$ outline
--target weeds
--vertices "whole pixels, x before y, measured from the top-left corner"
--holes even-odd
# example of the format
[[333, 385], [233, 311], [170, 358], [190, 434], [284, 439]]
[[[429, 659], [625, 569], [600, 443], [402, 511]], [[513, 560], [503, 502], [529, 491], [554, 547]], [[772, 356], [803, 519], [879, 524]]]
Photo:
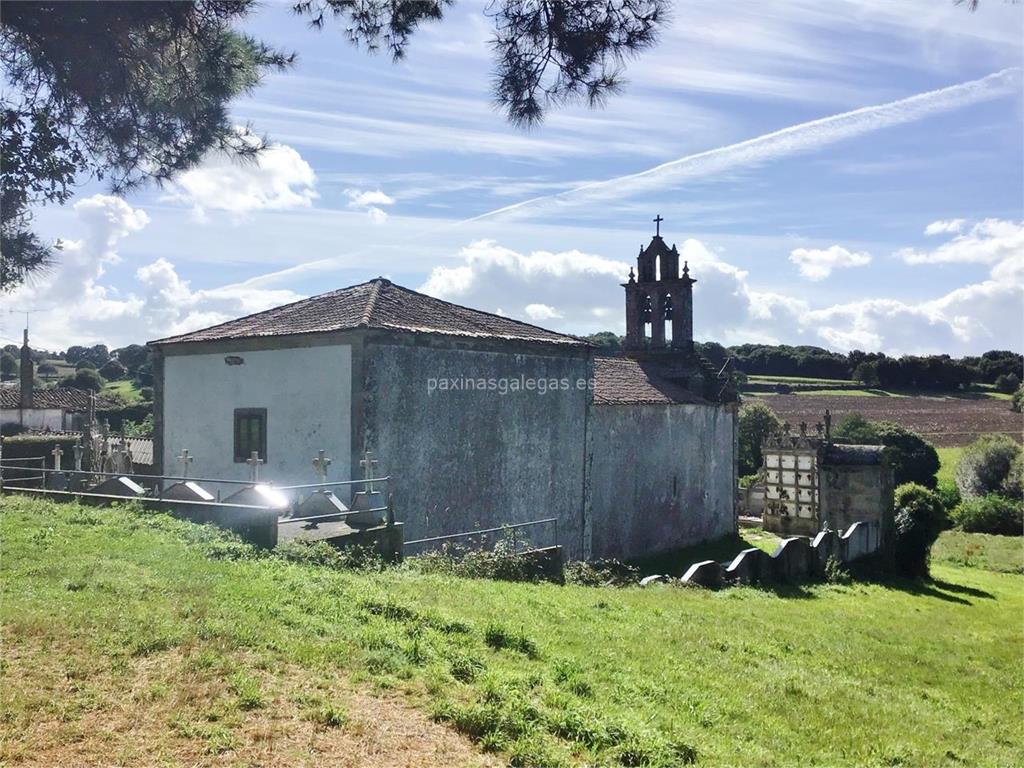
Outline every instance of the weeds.
[[508, 629], [499, 624], [492, 623], [485, 628], [484, 639], [487, 645], [496, 650], [508, 649], [517, 651], [532, 659], [537, 659], [541, 656], [539, 650], [534, 641], [521, 632], [516, 632]]
[[243, 673], [239, 672], [230, 677], [230, 688], [236, 697], [236, 702], [240, 710], [247, 711], [261, 708], [266, 705], [260, 686], [259, 681]]

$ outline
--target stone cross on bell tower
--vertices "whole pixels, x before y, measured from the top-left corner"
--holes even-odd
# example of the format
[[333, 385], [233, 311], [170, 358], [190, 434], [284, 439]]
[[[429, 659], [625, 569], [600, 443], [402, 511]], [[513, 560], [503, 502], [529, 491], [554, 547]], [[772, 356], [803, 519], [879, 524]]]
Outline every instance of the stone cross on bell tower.
[[[631, 268], [628, 282], [623, 284], [626, 294], [626, 335], [624, 347], [626, 352], [656, 352], [691, 351], [693, 343], [692, 302], [692, 285], [697, 281], [690, 277], [688, 267], [685, 263], [681, 274], [679, 268], [679, 254], [675, 244], [670, 249], [660, 234], [660, 226], [664, 219], [659, 215], [653, 220], [656, 225], [656, 233], [646, 248], [641, 247], [637, 260], [636, 274]], [[666, 324], [670, 324], [671, 340], [667, 342]]]

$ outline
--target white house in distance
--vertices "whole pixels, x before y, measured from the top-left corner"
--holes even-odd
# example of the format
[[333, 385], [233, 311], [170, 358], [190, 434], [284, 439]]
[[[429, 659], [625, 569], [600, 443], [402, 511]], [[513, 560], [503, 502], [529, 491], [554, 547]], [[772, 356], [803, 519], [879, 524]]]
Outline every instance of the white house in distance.
[[26, 329], [20, 357], [19, 386], [0, 386], [0, 426], [16, 425], [23, 430], [46, 431], [67, 431], [80, 429], [89, 411], [91, 393], [87, 390], [64, 388], [34, 388], [34, 369], [28, 339], [28, 333]]
[[363, 450], [373, 451], [379, 474], [392, 476], [395, 511], [409, 539], [558, 517], [558, 540], [569, 557], [635, 557], [718, 537], [735, 529], [735, 399], [730, 387], [693, 352], [691, 284], [687, 269], [679, 272], [678, 253], [656, 235], [638, 259], [639, 276], [626, 282], [627, 356], [603, 357], [582, 339], [429, 297], [380, 278], [194, 332], [150, 342], [155, 352], [155, 459], [164, 474], [175, 473], [176, 457], [186, 448], [194, 458], [193, 475], [244, 480], [250, 471], [245, 461], [254, 450], [265, 460], [262, 477], [279, 484], [316, 482], [311, 460], [322, 448], [332, 460], [330, 479], [360, 478]]

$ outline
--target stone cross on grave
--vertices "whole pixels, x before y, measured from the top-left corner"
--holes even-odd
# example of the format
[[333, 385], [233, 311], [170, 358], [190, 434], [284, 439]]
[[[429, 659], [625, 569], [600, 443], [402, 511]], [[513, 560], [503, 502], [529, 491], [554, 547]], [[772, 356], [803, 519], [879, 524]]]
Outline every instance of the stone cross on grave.
[[62, 459], [63, 451], [60, 445], [58, 443], [51, 452], [54, 459], [54, 469], [57, 473], [62, 471]]
[[[373, 476], [373, 469], [378, 463], [377, 459], [371, 459], [372, 452], [368, 451], [364, 451], [364, 458], [359, 462], [361, 467], [363, 468], [364, 480], [370, 480]], [[365, 490], [369, 493], [374, 493], [373, 483], [371, 481]]]
[[312, 461], [312, 465], [319, 478], [319, 482], [322, 484], [326, 483], [327, 469], [333, 461], [327, 456], [325, 450], [319, 450], [317, 456]]
[[263, 464], [264, 460], [259, 458], [258, 451], [252, 451], [249, 458], [244, 462], [250, 466], [250, 480], [254, 483], [258, 482], [259, 478], [259, 466]]
[[181, 463], [182, 467], [182, 477], [187, 479], [190, 464], [194, 461], [194, 457], [191, 456], [188, 449], [183, 449], [181, 454], [177, 457], [177, 461]]

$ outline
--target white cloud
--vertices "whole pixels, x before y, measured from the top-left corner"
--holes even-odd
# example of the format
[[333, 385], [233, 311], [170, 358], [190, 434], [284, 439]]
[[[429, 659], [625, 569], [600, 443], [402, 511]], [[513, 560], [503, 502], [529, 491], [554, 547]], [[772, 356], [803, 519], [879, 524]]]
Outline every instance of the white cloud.
[[262, 145], [262, 140], [238, 127], [240, 140], [251, 146], [264, 148], [254, 158], [241, 160], [219, 152], [211, 152], [199, 166], [178, 175], [168, 186], [169, 191], [164, 199], [181, 202], [192, 207], [197, 218], [205, 220], [208, 211], [219, 210], [242, 216], [252, 211], [269, 209], [276, 210], [309, 207], [317, 196], [316, 187], [317, 178], [312, 168], [294, 148], [281, 144]]
[[813, 249], [799, 248], [792, 251], [788, 259], [798, 266], [800, 275], [805, 278], [812, 281], [819, 281], [828, 277], [834, 269], [849, 268], [865, 266], [871, 262], [871, 256], [865, 252], [852, 252], [838, 245], [833, 245], [826, 249]]
[[908, 264], [973, 263], [991, 264], [1000, 262], [1024, 251], [1024, 222], [1016, 222], [994, 219], [986, 219], [976, 223], [965, 233], [959, 235], [932, 250], [921, 251], [910, 248], [897, 251], [896, 255]]
[[[846, 350], [854, 348], [898, 354], [931, 353], [969, 354], [992, 348], [1021, 348], [1024, 334], [1019, 321], [1024, 305], [1024, 250], [995, 265], [988, 280], [965, 286], [935, 298], [913, 303], [883, 298], [818, 307], [799, 297], [760, 290], [751, 283], [747, 272], [724, 260], [703, 243], [690, 238], [679, 247], [694, 279], [694, 325], [696, 338], [731, 344], [748, 342], [811, 344]], [[420, 291], [490, 311], [511, 305], [524, 307], [519, 317], [567, 332], [583, 334], [605, 330], [624, 331], [624, 296], [620, 285], [630, 265], [600, 256], [576, 251], [520, 253], [490, 241], [476, 241], [460, 251], [461, 264], [435, 268]]]
[[[72, 344], [103, 342], [111, 346], [139, 342], [187, 331], [302, 298], [289, 290], [270, 290], [240, 286], [195, 290], [177, 274], [174, 264], [163, 258], [139, 267], [124, 263], [117, 250], [122, 240], [147, 226], [150, 218], [142, 209], [134, 208], [118, 197], [97, 195], [77, 201], [72, 208], [87, 228], [87, 235], [80, 240], [65, 241], [52, 269], [4, 297], [9, 306], [30, 306], [42, 310], [32, 316], [32, 344], [44, 349], [63, 349]], [[135, 278], [135, 284], [123, 291], [114, 290], [105, 280], [116, 264]]]
[[375, 224], [380, 224], [386, 221], [388, 217], [387, 213], [378, 206], [394, 204], [395, 200], [379, 189], [371, 190], [346, 189], [345, 193], [349, 200], [347, 208], [365, 211], [370, 219]]
[[346, 189], [345, 193], [349, 198], [349, 207], [360, 208], [366, 207], [372, 205], [393, 205], [394, 199], [380, 190], [372, 190], [362, 191], [355, 189]]
[[[503, 306], [508, 314], [530, 322], [540, 322], [557, 319], [563, 327], [587, 326], [595, 321], [592, 311], [595, 306], [612, 307], [619, 303], [620, 283], [626, 279], [629, 269], [627, 263], [573, 250], [555, 253], [540, 251], [523, 254], [502, 246], [491, 240], [480, 240], [472, 243], [460, 251], [461, 265], [435, 267], [419, 290], [431, 295], [493, 312]], [[524, 308], [521, 313], [508, 312], [510, 306]]]
[[532, 320], [536, 322], [540, 322], [553, 319], [558, 319], [562, 318], [562, 314], [557, 310], [544, 304], [535, 303], [527, 305], [524, 309], [525, 314]]
[[925, 235], [930, 236], [949, 233], [953, 234], [961, 232], [966, 219], [959, 218], [947, 220], [938, 220], [931, 223], [924, 230]]

